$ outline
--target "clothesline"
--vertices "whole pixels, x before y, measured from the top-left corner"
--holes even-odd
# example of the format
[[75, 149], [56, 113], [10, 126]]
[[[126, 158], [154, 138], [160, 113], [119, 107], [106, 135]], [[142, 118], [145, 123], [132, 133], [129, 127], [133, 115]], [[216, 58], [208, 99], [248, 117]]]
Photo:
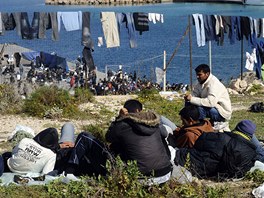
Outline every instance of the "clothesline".
[[[79, 11], [71, 12], [57, 12], [34, 12], [31, 22], [27, 12], [1, 13], [0, 11], [0, 36], [4, 35], [6, 31], [10, 31], [16, 29], [17, 33], [21, 38], [30, 40], [35, 39], [42, 39], [46, 38], [46, 29], [52, 29], [52, 40], [56, 41], [59, 40], [59, 33], [63, 24], [66, 31], [82, 30], [82, 45], [91, 49], [94, 49], [94, 44], [90, 30], [90, 23], [91, 13]], [[120, 47], [120, 40], [119, 36], [122, 23], [126, 23], [125, 27], [129, 36], [130, 46], [132, 48], [137, 47], [136, 38], [136, 32], [138, 32], [140, 36], [145, 31], [149, 31], [149, 22], [155, 24], [158, 22], [163, 23], [164, 21], [163, 14], [155, 13], [134, 12], [130, 13], [100, 12], [100, 18], [102, 25], [103, 32], [107, 48], [116, 47]], [[103, 44], [103, 40], [98, 38], [98, 45], [100, 48]]]

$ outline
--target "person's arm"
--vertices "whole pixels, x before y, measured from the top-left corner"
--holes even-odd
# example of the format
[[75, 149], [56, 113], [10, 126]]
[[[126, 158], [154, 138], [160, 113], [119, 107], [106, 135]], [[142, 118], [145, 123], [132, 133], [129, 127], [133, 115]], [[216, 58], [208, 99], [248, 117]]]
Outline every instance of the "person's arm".
[[207, 97], [203, 98], [196, 97], [192, 96], [190, 100], [191, 104], [193, 104], [199, 106], [212, 107], [216, 107], [216, 105], [218, 101], [217, 95], [215, 93], [211, 92], [212, 93], [209, 93]]

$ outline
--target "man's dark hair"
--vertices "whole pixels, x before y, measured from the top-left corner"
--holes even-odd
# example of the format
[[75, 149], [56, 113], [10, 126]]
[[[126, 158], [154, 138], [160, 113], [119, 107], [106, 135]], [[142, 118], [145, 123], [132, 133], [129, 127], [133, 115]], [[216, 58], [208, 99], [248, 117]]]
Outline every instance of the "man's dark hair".
[[143, 107], [143, 106], [139, 101], [134, 99], [129, 99], [131, 100], [127, 100], [124, 105], [125, 106], [123, 107], [127, 109], [129, 113], [134, 113], [138, 111], [136, 110], [141, 111], [142, 111]]
[[200, 114], [197, 106], [193, 105], [189, 105], [187, 106], [186, 106], [182, 109], [181, 110], [179, 113], [179, 115], [183, 118], [187, 120], [190, 120], [191, 117], [194, 121], [198, 121], [200, 116]]
[[210, 73], [210, 67], [206, 64], [202, 64], [198, 65], [195, 69], [196, 73], [203, 71], [205, 73]]

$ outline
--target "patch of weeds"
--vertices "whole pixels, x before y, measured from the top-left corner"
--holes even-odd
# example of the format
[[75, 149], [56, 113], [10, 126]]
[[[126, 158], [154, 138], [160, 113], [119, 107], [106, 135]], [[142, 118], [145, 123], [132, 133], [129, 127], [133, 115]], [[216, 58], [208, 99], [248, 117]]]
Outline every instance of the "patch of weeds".
[[225, 187], [219, 186], [221, 187], [206, 187], [205, 189], [206, 197], [209, 198], [219, 198], [226, 197], [226, 195], [229, 189], [227, 188], [229, 187]]
[[16, 89], [11, 85], [5, 84], [1, 84], [0, 87], [0, 111], [1, 113], [12, 114], [20, 113], [22, 105], [22, 101], [21, 97], [17, 94]]
[[99, 114], [104, 116], [106, 120], [107, 119], [108, 120], [115, 116], [115, 113], [111, 111], [104, 107], [102, 108], [101, 109], [99, 113]]
[[105, 137], [106, 129], [103, 128], [102, 125], [96, 125], [90, 124], [92, 125], [87, 125], [82, 127], [82, 130], [88, 132], [92, 133], [96, 138], [103, 142], [106, 142]]
[[[175, 190], [179, 195], [180, 197], [187, 198], [197, 198], [201, 197], [201, 193], [200, 195], [201, 190], [199, 186], [194, 186], [190, 184], [186, 184], [182, 185], [179, 185]], [[197, 189], [198, 188], [200, 189]]]
[[260, 84], [253, 84], [251, 88], [246, 92], [249, 93], [259, 93], [263, 90], [263, 86]]
[[180, 118], [178, 114], [180, 110], [184, 107], [184, 104], [183, 99], [175, 100], [171, 101], [163, 98], [158, 94], [154, 94], [153, 92], [147, 92], [143, 94], [140, 94], [139, 96], [139, 100], [144, 104], [144, 108], [151, 110], [153, 110], [159, 114], [165, 116], [175, 123], [181, 123]]
[[150, 194], [148, 194], [147, 188], [143, 185], [142, 184], [139, 180], [145, 181], [145, 179], [139, 171], [137, 167], [137, 163], [134, 161], [130, 161], [125, 164], [123, 163], [119, 156], [118, 158], [117, 156], [115, 166], [113, 166], [109, 163], [107, 163], [107, 168], [109, 172], [109, 176], [106, 178], [100, 178], [99, 182], [99, 186], [100, 184], [105, 189], [104, 194], [105, 197], [150, 197]]
[[90, 91], [89, 89], [81, 88], [76, 88], [74, 91], [74, 96], [75, 102], [79, 104], [83, 103], [92, 102], [94, 101], [94, 95]]
[[258, 169], [257, 169], [252, 172], [247, 172], [247, 173], [244, 178], [244, 180], [251, 180], [259, 185], [263, 183], [264, 181], [264, 171], [262, 171]]

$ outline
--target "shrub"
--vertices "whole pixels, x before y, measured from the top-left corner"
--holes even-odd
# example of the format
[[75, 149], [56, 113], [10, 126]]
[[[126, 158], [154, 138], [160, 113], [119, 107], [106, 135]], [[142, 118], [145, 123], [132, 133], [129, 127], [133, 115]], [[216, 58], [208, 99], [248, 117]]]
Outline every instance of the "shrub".
[[90, 91], [89, 89], [80, 88], [76, 88], [74, 94], [75, 101], [79, 104], [84, 103], [95, 101], [94, 100], [93, 94]]
[[90, 124], [92, 125], [87, 125], [82, 128], [84, 130], [82, 131], [90, 132], [92, 134], [98, 139], [103, 142], [105, 142], [105, 133], [101, 125], [96, 125]]
[[0, 87], [0, 112], [3, 113], [16, 113], [20, 111], [22, 103], [22, 101], [21, 99], [12, 85], [5, 84], [1, 84]]
[[69, 117], [78, 115], [78, 108], [73, 99], [66, 90], [60, 89], [55, 86], [50, 87], [44, 86], [42, 86], [32, 93], [30, 98], [26, 99], [23, 106], [23, 112], [31, 116], [43, 117], [47, 116], [50, 118], [63, 116], [64, 117]]

